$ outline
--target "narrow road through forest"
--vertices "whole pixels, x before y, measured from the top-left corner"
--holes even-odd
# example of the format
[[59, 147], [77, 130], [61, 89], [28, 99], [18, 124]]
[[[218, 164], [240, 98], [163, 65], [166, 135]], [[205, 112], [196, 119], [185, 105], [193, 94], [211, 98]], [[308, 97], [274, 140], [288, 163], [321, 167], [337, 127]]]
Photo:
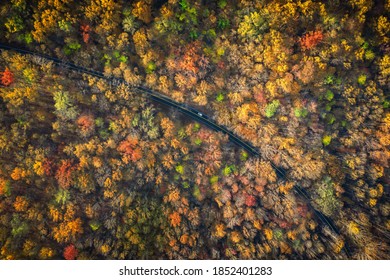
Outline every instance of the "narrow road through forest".
[[[228, 135], [230, 141], [236, 144], [254, 156], [261, 156], [260, 152], [249, 142], [245, 141], [225, 127], [216, 123], [213, 119], [200, 111], [182, 103], [177, 102], [169, 97], [151, 89], [141, 85], [131, 85], [122, 78], [107, 77], [101, 72], [76, 65], [72, 63], [63, 61], [57, 58], [38, 53], [12, 46], [3, 44], [0, 43], [0, 50], [8, 50], [18, 52], [16, 53], [31, 55], [43, 58], [54, 63], [60, 67], [66, 68], [77, 72], [86, 74], [103, 79], [118, 85], [123, 84], [145, 95], [154, 101], [174, 108], [193, 119], [205, 125], [214, 131], [221, 132]], [[309, 206], [322, 223], [328, 227], [337, 234], [341, 234], [332, 220], [319, 211], [312, 205], [310, 196], [301, 186], [294, 185], [294, 192], [307, 201]], [[270, 161], [271, 166], [273, 167], [278, 177], [283, 179], [285, 176], [285, 172], [283, 171]], [[344, 250], [349, 257], [350, 256], [347, 244], [346, 242]]]
[[[147, 95], [154, 101], [177, 109], [184, 114], [197, 121], [218, 132], [221, 132], [228, 135], [230, 141], [235, 143], [239, 146], [244, 149], [252, 155], [261, 156], [258, 150], [248, 142], [243, 140], [225, 127], [217, 124], [212, 118], [201, 112], [183, 103], [180, 103], [162, 94], [144, 86], [135, 85], [131, 85], [122, 78], [105, 77], [104, 73], [76, 65], [72, 63], [66, 62], [56, 58], [11, 46], [2, 44], [0, 44], [0, 49], [5, 50], [11, 50], [22, 54], [26, 54], [41, 57], [50, 61], [61, 67], [67, 68], [79, 72], [83, 73], [110, 81], [118, 85], [123, 84], [140, 92]], [[278, 174], [283, 176], [285, 174]], [[272, 166], [276, 169], [276, 166]]]

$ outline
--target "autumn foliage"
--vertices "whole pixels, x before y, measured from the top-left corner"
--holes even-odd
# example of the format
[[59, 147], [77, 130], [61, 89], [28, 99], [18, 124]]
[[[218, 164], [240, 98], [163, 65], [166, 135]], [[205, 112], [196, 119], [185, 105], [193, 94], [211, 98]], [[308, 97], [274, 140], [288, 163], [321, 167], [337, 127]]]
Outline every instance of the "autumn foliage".
[[181, 221], [181, 215], [177, 212], [175, 212], [169, 215], [170, 224], [174, 227], [176, 227], [180, 225]]
[[133, 3], [133, 8], [132, 13], [133, 15], [141, 20], [146, 23], [150, 23], [151, 19], [152, 21], [151, 14], [151, 0], [143, 0]]
[[73, 177], [72, 179], [72, 174], [75, 169], [75, 166], [73, 165], [71, 160], [63, 160], [59, 166], [56, 172], [55, 177], [60, 187], [66, 189], [70, 187], [72, 183]]
[[139, 146], [139, 142], [137, 137], [129, 135], [124, 141], [120, 142], [119, 146], [118, 147], [118, 151], [122, 153], [122, 157], [124, 162], [126, 163], [131, 162], [135, 162], [139, 160], [142, 156], [142, 152]]
[[320, 31], [311, 31], [306, 34], [302, 36], [299, 40], [300, 45], [303, 50], [309, 50], [314, 48], [323, 40], [324, 36], [322, 32]]
[[182, 59], [181, 57], [179, 64], [181, 70], [182, 69], [186, 71], [189, 71], [195, 74], [199, 71], [199, 65], [200, 57], [198, 53], [199, 51], [200, 45], [200, 41], [188, 44], [183, 51]]
[[78, 118], [77, 120], [77, 124], [80, 130], [82, 135], [86, 136], [93, 132], [95, 126], [94, 119], [92, 115], [86, 114], [88, 115], [83, 115]]
[[51, 176], [55, 173], [56, 165], [55, 161], [51, 159], [47, 158], [43, 160], [42, 167], [46, 176]]
[[78, 253], [77, 249], [76, 248], [73, 244], [69, 245], [64, 249], [63, 255], [66, 260], [73, 260], [77, 257]]
[[[0, 259], [354, 259], [389, 259], [390, 206], [388, 201], [390, 129], [389, 97], [390, 73], [388, 4], [373, 0], [324, 1], [310, 0], [241, 1], [139, 0], [131, 1], [97, 0], [76, 1], [64, 0], [0, 1], [0, 25], [1, 43], [30, 51], [36, 54], [0, 49]], [[171, 99], [181, 104], [175, 107]]]
[[90, 25], [81, 25], [80, 29], [82, 33], [83, 42], [86, 44], [90, 43], [89, 42], [91, 29]]
[[252, 207], [256, 205], [256, 198], [252, 195], [246, 195], [245, 202], [245, 203], [248, 207]]
[[5, 86], [7, 86], [11, 85], [14, 81], [14, 75], [7, 66], [4, 71], [1, 75], [1, 84]]

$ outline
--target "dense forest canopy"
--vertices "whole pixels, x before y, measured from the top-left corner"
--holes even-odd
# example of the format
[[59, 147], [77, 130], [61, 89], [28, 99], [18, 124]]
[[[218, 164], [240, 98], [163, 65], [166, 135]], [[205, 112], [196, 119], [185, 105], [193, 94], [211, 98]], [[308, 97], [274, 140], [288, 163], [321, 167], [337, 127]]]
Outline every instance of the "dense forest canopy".
[[[201, 1], [197, 0], [82, 0], [8, 0], [0, 3], [0, 43], [32, 51], [104, 73], [105, 79], [71, 70], [39, 56], [2, 49], [0, 59], [0, 259], [388, 259], [390, 237], [389, 166], [390, 150], [390, 1], [358, 0], [300, 0], [232, 0]], [[140, 85], [155, 90], [178, 102], [195, 108], [258, 149], [261, 156], [253, 156], [232, 142], [222, 133], [218, 133], [172, 109], [154, 102], [131, 87]], [[109, 83], [110, 78], [122, 79], [129, 85]]]

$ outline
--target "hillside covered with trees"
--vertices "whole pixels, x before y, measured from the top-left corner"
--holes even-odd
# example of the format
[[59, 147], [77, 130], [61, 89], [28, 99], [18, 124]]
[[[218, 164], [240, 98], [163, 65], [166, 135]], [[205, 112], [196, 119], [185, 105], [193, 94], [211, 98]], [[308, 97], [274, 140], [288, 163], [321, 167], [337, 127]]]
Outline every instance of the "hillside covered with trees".
[[[0, 259], [389, 259], [390, 233], [389, 168], [390, 148], [390, 1], [360, 0], [276, 0], [215, 0], [135, 0], [7, 0], [0, 3], [0, 44], [30, 51], [37, 55], [0, 48]], [[172, 108], [155, 102], [134, 88], [141, 85], [200, 112], [257, 149], [261, 156], [253, 155], [218, 132]], [[70, 69], [39, 54], [105, 74], [103, 78]]]

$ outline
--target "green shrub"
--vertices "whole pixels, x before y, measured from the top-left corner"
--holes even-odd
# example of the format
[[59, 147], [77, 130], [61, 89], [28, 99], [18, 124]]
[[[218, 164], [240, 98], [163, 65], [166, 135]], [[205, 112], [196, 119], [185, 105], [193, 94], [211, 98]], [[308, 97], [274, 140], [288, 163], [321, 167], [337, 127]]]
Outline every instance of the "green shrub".
[[90, 221], [89, 224], [90, 228], [94, 231], [98, 230], [100, 228], [101, 224], [99, 222], [95, 221]]
[[203, 32], [204, 36], [205, 39], [209, 41], [214, 41], [216, 37], [216, 33], [215, 29], [210, 29], [208, 30]]
[[70, 195], [69, 191], [64, 189], [60, 189], [56, 194], [55, 196], [55, 200], [57, 204], [63, 205], [69, 200], [70, 196]]
[[146, 73], [149, 74], [150, 74], [155, 71], [156, 67], [155, 63], [153, 62], [149, 62], [146, 67]]
[[100, 137], [105, 140], [106, 139], [109, 137], [110, 133], [109, 134], [108, 130], [104, 129], [98, 131]]
[[31, 34], [32, 33], [26, 33], [24, 36], [24, 40], [26, 43], [27, 44], [31, 44], [33, 42], [33, 38]]
[[245, 15], [243, 19], [239, 24], [237, 31], [239, 35], [243, 38], [249, 39], [252, 40], [261, 40], [262, 38], [262, 34], [266, 33], [269, 29], [268, 18], [269, 15], [265, 12], [264, 13], [252, 12], [252, 13]]
[[73, 101], [70, 96], [68, 92], [56, 91], [54, 94], [53, 98], [55, 103], [54, 105], [57, 114], [66, 119], [75, 119], [77, 115], [77, 111], [75, 106], [73, 105]]
[[332, 114], [328, 114], [327, 117], [327, 121], [329, 125], [330, 123], [330, 125], [334, 123], [336, 121], [336, 117]]
[[199, 123], [195, 123], [193, 129], [194, 132], [196, 132], [200, 130], [201, 126]]
[[180, 0], [179, 3], [180, 6], [183, 11], [184, 9], [184, 11], [188, 9], [190, 6], [187, 0]]
[[218, 102], [222, 102], [224, 99], [224, 94], [221, 92], [220, 91], [217, 95], [216, 100]]
[[322, 142], [324, 146], [328, 146], [331, 142], [331, 138], [332, 140], [331, 136], [327, 135], [322, 138]]
[[184, 168], [183, 165], [179, 164], [180, 165], [177, 165], [175, 169], [177, 173], [181, 174], [181, 176], [184, 172]]
[[195, 142], [196, 146], [197, 144], [198, 146], [202, 144], [202, 140], [200, 138], [196, 138], [194, 142]]
[[227, 0], [219, 0], [218, 3], [218, 7], [222, 9], [224, 9], [227, 5]]
[[328, 90], [327, 90], [325, 94], [325, 98], [329, 101], [332, 101], [334, 97], [334, 93], [332, 91]]
[[196, 40], [199, 36], [197, 31], [195, 30], [191, 30], [189, 35], [192, 40]]
[[247, 160], [249, 156], [247, 152], [246, 151], [242, 151], [240, 155], [240, 160], [242, 161], [246, 161]]
[[210, 184], [212, 184], [212, 185], [218, 182], [219, 178], [219, 177], [215, 175], [216, 176], [212, 176], [210, 179]]
[[65, 46], [64, 51], [64, 52], [66, 55], [70, 55], [74, 53], [80, 49], [81, 47], [81, 45], [77, 42], [71, 42], [73, 43], [69, 43]]
[[308, 113], [308, 110], [305, 108], [298, 108], [300, 107], [294, 109], [294, 114], [297, 118], [306, 117]]
[[99, 117], [95, 119], [95, 125], [98, 127], [102, 127], [104, 125], [104, 121], [103, 118]]
[[234, 165], [229, 165], [231, 166], [225, 166], [225, 167], [222, 172], [223, 172], [224, 177], [225, 176], [228, 176], [236, 169]]
[[71, 27], [71, 26], [70, 22], [63, 20], [62, 20], [58, 22], [58, 25], [60, 29], [61, 30], [65, 32], [69, 32]]
[[327, 84], [334, 84], [336, 79], [335, 78], [333, 75], [329, 75], [324, 79], [324, 83]]
[[359, 76], [357, 80], [358, 84], [360, 85], [364, 85], [366, 83], [366, 79], [367, 79], [366, 75], [363, 74]]
[[273, 236], [274, 236], [276, 240], [282, 240], [283, 238], [283, 231], [280, 229], [275, 229], [273, 232]]
[[280, 104], [279, 100], [275, 100], [273, 101], [266, 106], [265, 111], [266, 117], [270, 118], [271, 117], [275, 115], [273, 114], [275, 114], [277, 110], [280, 105]]
[[223, 30], [229, 27], [230, 25], [230, 21], [227, 19], [222, 17], [218, 19], [217, 25], [219, 29]]

